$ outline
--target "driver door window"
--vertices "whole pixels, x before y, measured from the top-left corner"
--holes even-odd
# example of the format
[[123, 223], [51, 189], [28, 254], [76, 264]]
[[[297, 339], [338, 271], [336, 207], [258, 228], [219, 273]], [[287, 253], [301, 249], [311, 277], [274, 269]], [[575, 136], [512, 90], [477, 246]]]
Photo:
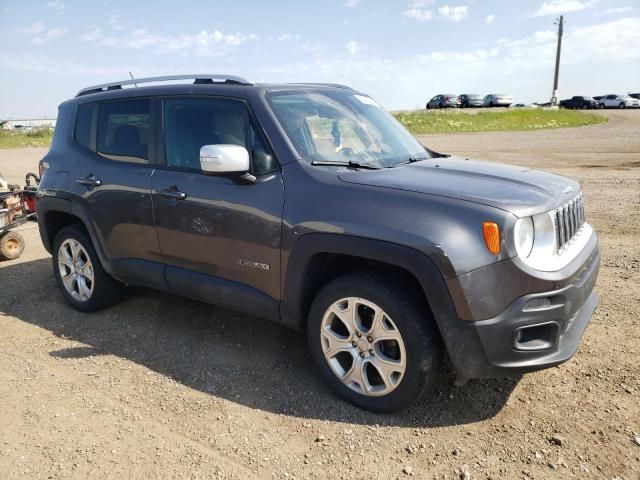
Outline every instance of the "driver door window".
[[251, 174], [261, 175], [275, 169], [275, 162], [261, 136], [256, 132], [245, 105], [239, 101], [207, 98], [190, 98], [188, 99], [169, 99], [164, 101], [164, 120], [165, 157], [166, 167], [200, 172], [200, 148], [206, 145], [229, 144], [243, 146], [249, 151], [251, 162]]

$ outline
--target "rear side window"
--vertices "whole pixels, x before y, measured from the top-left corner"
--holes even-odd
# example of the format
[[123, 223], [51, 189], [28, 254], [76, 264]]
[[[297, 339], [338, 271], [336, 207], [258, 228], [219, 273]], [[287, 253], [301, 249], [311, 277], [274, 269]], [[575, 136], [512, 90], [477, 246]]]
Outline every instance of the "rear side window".
[[91, 149], [90, 141], [94, 104], [83, 104], [78, 107], [76, 118], [74, 135], [76, 143], [85, 147]]
[[116, 161], [143, 164], [147, 164], [149, 157], [150, 123], [150, 100], [127, 100], [104, 103], [99, 105], [97, 133], [97, 153], [106, 158]]

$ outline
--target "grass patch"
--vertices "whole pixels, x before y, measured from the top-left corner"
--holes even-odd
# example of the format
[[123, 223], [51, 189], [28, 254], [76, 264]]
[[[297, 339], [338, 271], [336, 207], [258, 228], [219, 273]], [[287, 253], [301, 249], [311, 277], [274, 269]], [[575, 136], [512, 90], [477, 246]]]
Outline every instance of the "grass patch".
[[26, 131], [8, 131], [0, 129], [0, 148], [6, 149], [13, 148], [36, 147], [48, 147], [51, 142], [53, 131], [49, 129], [37, 129]]
[[395, 117], [414, 134], [433, 134], [467, 132], [516, 131], [574, 127], [604, 123], [608, 119], [601, 115], [565, 109], [556, 110], [536, 109], [489, 109], [485, 110], [440, 110], [430, 111], [424, 110], [400, 112], [394, 113]]

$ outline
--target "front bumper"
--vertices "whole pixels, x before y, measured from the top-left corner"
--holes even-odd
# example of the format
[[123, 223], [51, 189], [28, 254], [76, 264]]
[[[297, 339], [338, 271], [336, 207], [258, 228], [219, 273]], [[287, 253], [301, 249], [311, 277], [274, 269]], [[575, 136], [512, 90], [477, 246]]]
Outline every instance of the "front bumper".
[[461, 377], [472, 378], [504, 377], [552, 367], [570, 359], [576, 351], [583, 333], [598, 303], [598, 296], [593, 289], [597, 278], [600, 262], [600, 253], [596, 242], [588, 257], [573, 274], [564, 281], [549, 281], [550, 289], [520, 296], [497, 315], [489, 319], [476, 321], [460, 320], [444, 336], [452, 362]]

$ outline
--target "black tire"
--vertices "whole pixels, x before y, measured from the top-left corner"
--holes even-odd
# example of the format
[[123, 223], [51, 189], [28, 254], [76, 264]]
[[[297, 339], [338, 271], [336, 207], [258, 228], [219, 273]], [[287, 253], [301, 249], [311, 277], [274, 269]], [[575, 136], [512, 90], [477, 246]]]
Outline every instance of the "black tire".
[[490, 102], [489, 105], [489, 107], [494, 108], [492, 107], [496, 107], [495, 106], [494, 102]]
[[25, 247], [25, 242], [23, 237], [20, 233], [13, 231], [9, 231], [0, 237], [0, 260], [13, 260], [19, 258], [23, 252]]
[[626, 106], [624, 102], [622, 102], [619, 104], [619, 108], [621, 109], [624, 109]]
[[429, 103], [426, 104], [426, 109], [429, 110], [431, 108]]
[[585, 110], [589, 107], [585, 104], [583, 104], [582, 107], [583, 110]]
[[[428, 307], [417, 292], [394, 275], [387, 275], [376, 272], [354, 272], [338, 277], [322, 288], [313, 301], [310, 311], [307, 326], [307, 335], [312, 356], [323, 378], [336, 392], [340, 397], [361, 408], [376, 412], [393, 412], [407, 407], [418, 400], [424, 393], [431, 390], [439, 378], [443, 363], [443, 348], [442, 341]], [[333, 303], [345, 297], [357, 297], [374, 303], [381, 308], [395, 324], [402, 337], [406, 354], [406, 369], [400, 383], [385, 396], [369, 396], [356, 392], [343, 383], [333, 371], [324, 355], [320, 333], [324, 314]]]
[[[55, 278], [63, 296], [72, 307], [83, 312], [91, 312], [100, 310], [116, 304], [122, 297], [125, 287], [122, 283], [116, 280], [105, 271], [97, 255], [94, 246], [83, 227], [76, 225], [71, 225], [62, 229], [55, 238], [53, 245], [53, 266]], [[80, 244], [86, 253], [93, 267], [93, 290], [88, 299], [84, 300], [77, 299], [68, 292], [63, 282], [58, 263], [58, 259], [61, 245], [67, 240], [74, 240]]]
[[439, 108], [443, 108], [444, 106], [442, 102], [439, 103]]

